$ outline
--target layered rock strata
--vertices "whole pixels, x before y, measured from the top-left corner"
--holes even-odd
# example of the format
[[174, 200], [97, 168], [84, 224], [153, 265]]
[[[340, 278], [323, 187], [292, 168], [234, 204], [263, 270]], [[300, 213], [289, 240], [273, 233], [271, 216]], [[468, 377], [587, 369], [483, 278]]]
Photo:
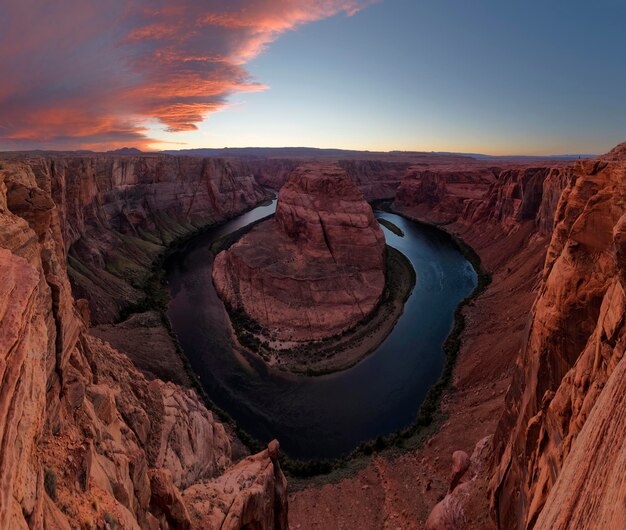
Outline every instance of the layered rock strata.
[[[151, 529], [195, 528], [181, 492], [199, 482], [212, 481], [233, 465], [231, 443], [222, 425], [191, 390], [158, 380], [148, 381], [133, 366], [127, 357], [87, 333], [88, 304], [73, 301], [66, 263], [67, 237], [80, 222], [57, 205], [51, 194], [52, 183], [24, 164], [8, 162], [0, 171], [0, 370], [2, 377], [0, 405], [0, 528], [38, 528], [55, 529], [110, 527]], [[243, 481], [236, 492], [224, 492], [232, 506], [232, 518], [246, 519], [252, 527], [264, 528], [269, 517], [280, 522], [286, 504], [276, 501], [285, 496], [285, 485], [274, 453], [265, 452], [239, 463], [236, 470], [248, 469], [252, 476], [261, 465], [274, 472], [259, 484]], [[250, 497], [261, 504], [255, 512], [248, 511]], [[211, 501], [219, 505], [219, 494]]]
[[213, 269], [213, 279], [219, 295], [233, 311], [243, 313], [280, 341], [306, 341], [322, 339], [339, 333], [353, 326], [370, 314], [380, 301], [385, 285], [384, 263], [385, 247], [384, 235], [364, 197], [344, 170], [334, 165], [313, 164], [300, 166], [280, 190], [275, 217], [258, 225], [231, 247], [216, 257]]
[[[386, 199], [394, 197], [396, 190], [411, 163], [403, 161], [369, 160], [365, 159], [347, 159], [329, 163], [335, 163], [344, 169], [348, 175], [355, 183], [367, 200]], [[258, 182], [275, 190], [279, 190], [287, 181], [292, 172], [299, 166], [312, 163], [312, 161], [288, 159], [265, 159], [267, 160], [248, 161], [247, 163]]]
[[236, 161], [163, 155], [119, 156], [110, 155], [40, 157], [6, 165], [16, 181], [20, 174], [34, 178], [38, 185], [55, 205], [61, 222], [63, 249], [68, 255], [68, 270], [75, 296], [87, 299], [93, 325], [115, 321], [125, 304], [139, 302], [142, 297], [141, 287], [155, 258], [171, 242], [209, 224], [220, 222], [253, 206], [269, 195], [256, 182], [246, 165]]
[[529, 329], [507, 398], [506, 409], [496, 432], [495, 445], [499, 462], [493, 478], [493, 511], [500, 528], [620, 528], [626, 519], [626, 508], [622, 502], [626, 486], [624, 475], [626, 423], [623, 396], [624, 333], [626, 262], [626, 160], [623, 144], [606, 156], [576, 164], [571, 180], [561, 194], [544, 269], [542, 286], [530, 316]]

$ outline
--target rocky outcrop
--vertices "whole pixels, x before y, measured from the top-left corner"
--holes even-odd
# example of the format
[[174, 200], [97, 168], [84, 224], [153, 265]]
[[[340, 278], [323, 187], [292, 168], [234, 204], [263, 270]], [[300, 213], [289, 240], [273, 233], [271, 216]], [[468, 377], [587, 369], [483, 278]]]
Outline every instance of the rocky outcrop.
[[486, 437], [477, 443], [471, 457], [463, 451], [455, 451], [452, 456], [452, 461], [449, 490], [446, 496], [434, 507], [427, 520], [425, 526], [425, 530], [465, 530], [468, 526], [466, 512], [469, 504], [473, 502], [476, 491], [476, 483], [484, 473], [491, 448], [491, 437]]
[[623, 479], [625, 419], [623, 397], [624, 309], [626, 197], [626, 159], [618, 148], [602, 158], [578, 163], [562, 193], [556, 212], [554, 228], [545, 263], [543, 284], [532, 311], [527, 337], [507, 398], [506, 409], [495, 436], [496, 453], [499, 459], [493, 482], [492, 504], [495, 517], [501, 528], [617, 528], [623, 526], [626, 512], [623, 501], [625, 483]]
[[278, 442], [274, 439], [266, 450], [239, 463], [216, 480], [195, 485], [184, 491], [184, 499], [190, 507], [191, 520], [195, 528], [219, 528], [225, 530], [239, 530], [243, 528], [258, 528], [280, 530], [288, 530], [287, 509], [287, 483], [278, 463]]
[[[39, 469], [32, 457], [36, 447], [36, 439], [43, 426], [41, 411], [45, 409], [45, 359], [35, 352], [47, 351], [46, 321], [38, 310], [40, 279], [36, 269], [25, 260], [4, 249], [0, 249], [0, 350], [0, 365], [2, 376], [2, 394], [0, 398], [0, 461], [2, 465], [0, 469], [0, 528], [19, 528], [22, 510], [32, 514], [37, 504]], [[0, 222], [5, 223], [7, 218], [3, 215]]]
[[[0, 396], [0, 528], [37, 528], [60, 529], [114, 525], [124, 528], [184, 528], [188, 517], [180, 491], [198, 482], [218, 476], [232, 465], [231, 444], [223, 426], [204, 406], [193, 391], [157, 380], [148, 381], [123, 354], [88, 334], [85, 323], [89, 321], [86, 303], [75, 304], [67, 274], [66, 255], [77, 226], [89, 233], [93, 217], [74, 218], [82, 208], [59, 207], [51, 194], [58, 184], [44, 176], [49, 174], [22, 162], [7, 162], [0, 171], [0, 369], [3, 381]], [[268, 480], [254, 486], [254, 493], [271, 496], [284, 491], [284, 482]], [[96, 193], [91, 208], [101, 227], [112, 210], [98, 202], [103, 198]], [[242, 483], [234, 499], [233, 515], [247, 504], [237, 499], [248, 497], [251, 484]], [[261, 507], [254, 514], [242, 513], [254, 527], [262, 528], [267, 516]], [[250, 465], [271, 457], [251, 457]], [[54, 168], [54, 161], [42, 162], [44, 168]], [[275, 506], [270, 507], [271, 517], [277, 517]]]
[[[139, 302], [142, 296], [140, 289], [156, 256], [175, 239], [189, 234], [201, 227], [224, 220], [253, 206], [267, 196], [243, 163], [209, 158], [160, 155], [124, 156], [106, 155], [89, 155], [80, 157], [62, 156], [35, 158], [8, 167], [15, 182], [24, 177], [35, 181], [41, 192], [39, 200], [52, 201], [56, 206], [64, 252], [68, 254], [68, 268], [75, 297], [88, 299], [93, 324], [108, 323], [115, 320], [124, 304]], [[25, 210], [32, 208], [29, 201]]]
[[565, 167], [529, 167], [502, 170], [498, 175], [497, 179], [491, 186], [486, 195], [488, 199], [478, 204], [469, 202], [464, 210], [464, 216], [468, 222], [492, 221], [501, 224], [507, 233], [520, 224], [530, 220], [534, 223], [538, 233], [550, 237], [552, 230], [552, 226], [557, 204], [563, 190], [571, 179], [571, 168]]
[[275, 218], [259, 224], [229, 249], [217, 255], [213, 269], [213, 279], [218, 293], [233, 311], [243, 313], [280, 340], [308, 341], [332, 336], [349, 328], [370, 314], [380, 301], [385, 285], [384, 265], [385, 239], [371, 208], [345, 171], [335, 165], [312, 164], [298, 168], [280, 190]]

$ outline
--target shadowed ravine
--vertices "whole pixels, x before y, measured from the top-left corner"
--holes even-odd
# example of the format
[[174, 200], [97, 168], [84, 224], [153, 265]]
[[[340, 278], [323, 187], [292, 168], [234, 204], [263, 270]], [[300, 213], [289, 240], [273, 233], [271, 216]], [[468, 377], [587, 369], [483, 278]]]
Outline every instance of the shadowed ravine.
[[402, 238], [384, 228], [387, 243], [402, 252], [411, 262], [417, 274], [417, 283], [396, 326], [375, 352], [350, 369], [334, 374], [314, 378], [289, 374], [269, 368], [251, 355], [234, 351], [226, 323], [228, 317], [211, 281], [212, 255], [209, 247], [214, 240], [273, 213], [275, 204], [259, 207], [194, 239], [169, 261], [167, 270], [171, 299], [167, 314], [183, 349], [211, 399], [230, 414], [245, 431], [262, 442], [275, 438], [280, 439], [282, 448], [289, 456], [302, 459], [338, 457], [354, 449], [360, 442], [401, 429], [413, 421], [430, 386], [438, 380], [445, 362], [442, 345], [451, 327], [456, 307], [476, 286], [476, 272], [452, 244], [435, 232], [397, 215], [385, 212], [376, 212], [378, 217], [390, 220], [405, 233]]

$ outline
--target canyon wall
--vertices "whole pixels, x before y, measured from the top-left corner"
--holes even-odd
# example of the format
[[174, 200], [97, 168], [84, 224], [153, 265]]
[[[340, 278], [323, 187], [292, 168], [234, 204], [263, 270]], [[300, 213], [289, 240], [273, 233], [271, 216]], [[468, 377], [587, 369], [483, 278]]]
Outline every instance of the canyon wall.
[[[147, 381], [123, 354], [87, 333], [88, 309], [85, 300], [73, 301], [66, 258], [70, 245], [86, 238], [98, 244], [96, 254], [105, 250], [98, 238], [114, 232], [122, 234], [151, 222], [162, 212], [174, 212], [179, 198], [171, 198], [171, 208], [151, 206], [143, 222], [130, 213], [141, 211], [142, 198], [131, 200], [139, 162], [96, 157], [77, 160], [39, 159], [31, 163], [3, 161], [0, 170], [0, 366], [3, 382], [0, 397], [0, 528], [41, 528], [58, 529], [102, 527], [115, 524], [122, 528], [197, 528], [183, 497], [185, 490], [202, 485], [213, 493], [200, 508], [194, 500], [194, 517], [204, 510], [224, 528], [239, 528], [246, 524], [263, 528], [283, 528], [286, 515], [285, 483], [277, 461], [277, 445], [232, 467], [232, 444], [222, 424], [203, 405], [193, 391], [157, 380]], [[229, 208], [237, 208], [247, 200], [239, 195]], [[100, 172], [97, 168], [135, 168], [133, 172], [119, 169]], [[189, 198], [187, 213], [194, 211], [194, 199]], [[248, 191], [263, 196], [252, 182]], [[206, 213], [198, 206], [197, 224]], [[119, 202], [109, 200], [112, 196], [123, 197]]]
[[267, 195], [243, 163], [218, 159], [161, 155], [120, 156], [95, 155], [82, 157], [66, 156], [44, 157], [27, 160], [23, 170], [32, 172], [38, 184], [55, 204], [59, 217], [63, 249], [68, 255], [68, 269], [75, 295], [88, 300], [92, 323], [97, 324], [114, 321], [125, 303], [138, 303], [142, 297], [140, 289], [156, 256], [173, 240], [187, 235], [206, 225], [219, 222], [254, 206]]
[[571, 167], [566, 164], [542, 167], [525, 166], [501, 167], [492, 166], [463, 168], [410, 168], [398, 188], [393, 207], [408, 213], [413, 217], [422, 218], [437, 225], [482, 225], [490, 223], [499, 226], [505, 235], [528, 221], [532, 221], [538, 232], [545, 236], [550, 236], [557, 204], [563, 190], [571, 177]]
[[624, 282], [626, 278], [626, 160], [623, 144], [602, 158], [578, 163], [562, 193], [556, 211], [554, 228], [545, 263], [541, 288], [531, 313], [527, 334], [507, 398], [505, 411], [495, 435], [495, 447], [498, 463], [493, 482], [492, 508], [499, 527], [520, 529], [621, 528], [626, 520], [624, 467], [626, 460], [626, 419], [624, 405]]
[[[392, 198], [395, 194], [396, 189], [402, 180], [410, 163], [403, 161], [391, 161], [360, 159], [348, 159], [327, 162], [338, 164], [356, 184], [368, 201], [379, 199]], [[292, 171], [302, 164], [310, 164], [312, 160], [278, 159], [261, 159], [259, 160], [246, 160], [246, 164], [259, 183], [278, 191], [284, 185]]]
[[[623, 395], [624, 307], [626, 196], [626, 150], [623, 145], [603, 157], [570, 165], [505, 168], [494, 173], [485, 168], [477, 179], [464, 172], [412, 171], [401, 185], [394, 204], [409, 215], [447, 225], [446, 229], [463, 237], [477, 249], [495, 279], [482, 304], [493, 306], [499, 286], [509, 285], [506, 293], [509, 306], [499, 308], [511, 319], [512, 292], [519, 290], [520, 272], [534, 253], [542, 257], [542, 267], [524, 279], [528, 289], [537, 293], [532, 307], [522, 314], [525, 324], [516, 335], [509, 323], [509, 335], [501, 338], [510, 346], [498, 351], [515, 360], [506, 379], [510, 382], [493, 440], [494, 464], [485, 468], [484, 480], [489, 481], [492, 515], [499, 529], [622, 528], [626, 520], [624, 467], [626, 462], [626, 420]], [[477, 499], [471, 491], [454, 489], [434, 509], [429, 528], [482, 528], [469, 516]], [[498, 334], [497, 317], [490, 314], [487, 321], [491, 333]], [[469, 194], [464, 186], [473, 180], [479, 185]], [[523, 306], [521, 299], [515, 298], [514, 306]], [[467, 487], [478, 487], [470, 480]]]

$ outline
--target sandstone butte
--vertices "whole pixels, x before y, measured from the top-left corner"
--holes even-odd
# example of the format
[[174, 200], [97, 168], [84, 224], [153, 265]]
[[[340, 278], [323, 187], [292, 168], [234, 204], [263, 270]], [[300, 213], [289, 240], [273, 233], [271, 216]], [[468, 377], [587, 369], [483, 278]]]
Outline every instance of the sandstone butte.
[[303, 165], [293, 171], [279, 193], [275, 217], [259, 224], [228, 249], [216, 257], [213, 269], [213, 280], [219, 295], [232, 310], [240, 311], [259, 324], [272, 336], [283, 341], [306, 341], [323, 339], [343, 332], [368, 316], [380, 302], [385, 286], [385, 242], [384, 235], [370, 207], [354, 182], [342, 168], [333, 164], [312, 163]]
[[[116, 319], [125, 300], [140, 301], [139, 281], [146, 277], [153, 260], [172, 240], [252, 207], [267, 196], [257, 181], [280, 183], [301, 161], [239, 161], [156, 155], [8, 156], [0, 162], [0, 476], [0, 529], [104, 528], [147, 529], [401, 528], [406, 529], [609, 529], [626, 527], [626, 294], [626, 143], [602, 157], [573, 163], [513, 164], [505, 159], [486, 164], [470, 159], [429, 159], [404, 168], [404, 178], [387, 171], [390, 163], [339, 161], [368, 198], [394, 197], [393, 207], [411, 218], [442, 225], [476, 249], [494, 280], [484, 294], [464, 309], [466, 324], [454, 376], [455, 392], [445, 397], [441, 406], [447, 418], [420, 448], [375, 456], [351, 476], [319, 486], [310, 485], [288, 496], [275, 442], [256, 455], [246, 455], [231, 429], [208, 410], [192, 388], [162, 381], [154, 366], [143, 367], [134, 349], [155, 328], [164, 346], [168, 333], [151, 323], [133, 343], [137, 316], [120, 328], [122, 352], [94, 336], [90, 324], [110, 325], [108, 337], [116, 339]], [[176, 370], [175, 348], [161, 348], [157, 340], [153, 351]]]

